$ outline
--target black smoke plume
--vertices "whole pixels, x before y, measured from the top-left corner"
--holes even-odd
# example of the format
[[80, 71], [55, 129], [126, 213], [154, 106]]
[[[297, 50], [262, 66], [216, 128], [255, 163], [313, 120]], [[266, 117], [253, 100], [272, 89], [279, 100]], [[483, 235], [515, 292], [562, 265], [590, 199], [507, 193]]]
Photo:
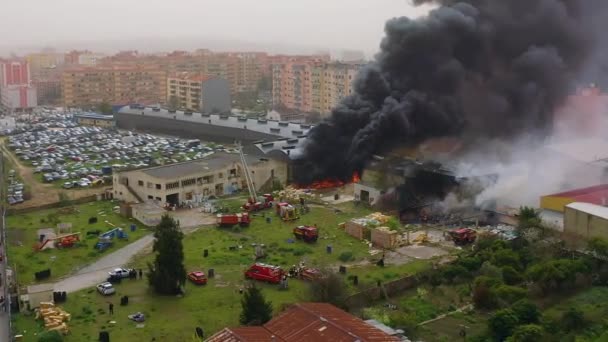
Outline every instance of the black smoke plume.
[[297, 183], [304, 184], [321, 179], [350, 180], [354, 172], [361, 172], [372, 155], [382, 153], [399, 146], [416, 146], [429, 138], [455, 136], [471, 143], [485, 139], [512, 139], [521, 134], [533, 131], [541, 136], [550, 129], [553, 112], [563, 101], [595, 53], [596, 34], [604, 22], [608, 1], [586, 0], [463, 0], [459, 1], [416, 1], [416, 3], [433, 2], [439, 6], [422, 19], [396, 18], [386, 22], [385, 35], [374, 61], [362, 70], [354, 84], [355, 92], [334, 109], [331, 117], [314, 128], [310, 134], [302, 158], [298, 161], [307, 171], [298, 174]]

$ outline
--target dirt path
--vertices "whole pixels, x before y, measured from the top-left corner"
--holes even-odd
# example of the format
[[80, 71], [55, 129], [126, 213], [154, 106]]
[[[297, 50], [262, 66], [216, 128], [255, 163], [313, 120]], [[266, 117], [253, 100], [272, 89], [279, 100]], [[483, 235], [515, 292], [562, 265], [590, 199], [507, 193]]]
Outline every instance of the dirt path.
[[59, 200], [59, 193], [66, 193], [69, 199], [76, 199], [89, 196], [103, 192], [103, 189], [98, 188], [80, 189], [76, 190], [72, 189], [68, 190], [57, 189], [51, 184], [45, 184], [40, 182], [36, 177], [33, 169], [21, 163], [21, 161], [5, 146], [6, 138], [0, 144], [0, 149], [9, 160], [13, 169], [17, 172], [24, 183], [29, 189], [32, 198], [20, 204], [11, 206], [11, 208], [28, 208], [56, 202]]
[[141, 251], [145, 249], [153, 243], [154, 239], [153, 234], [148, 234], [136, 241], [122, 248], [107, 255], [95, 262], [79, 270], [76, 274], [63, 279], [55, 283], [55, 291], [64, 291], [69, 293], [92, 287], [101, 282], [105, 281], [108, 276], [108, 272], [114, 268], [123, 267], [132, 258]]

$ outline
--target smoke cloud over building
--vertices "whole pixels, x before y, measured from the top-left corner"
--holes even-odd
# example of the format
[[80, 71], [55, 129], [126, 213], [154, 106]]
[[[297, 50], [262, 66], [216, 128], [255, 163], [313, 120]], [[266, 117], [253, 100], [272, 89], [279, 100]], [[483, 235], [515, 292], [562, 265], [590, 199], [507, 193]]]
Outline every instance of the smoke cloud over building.
[[432, 138], [453, 136], [462, 139], [466, 148], [488, 140], [512, 141], [531, 133], [540, 139], [551, 134], [555, 109], [562, 105], [577, 82], [593, 73], [600, 50], [595, 38], [603, 18], [607, 18], [608, 2], [589, 0], [525, 0], [491, 1], [465, 0], [461, 1], [416, 1], [416, 3], [433, 2], [439, 6], [426, 17], [415, 20], [403, 17], [389, 20], [385, 28], [386, 33], [374, 62], [362, 71], [355, 82], [355, 93], [347, 98], [335, 109], [329, 119], [315, 127], [311, 132], [300, 163], [307, 165], [308, 172], [300, 174], [298, 182], [303, 184], [326, 178], [348, 181], [355, 172], [361, 172], [372, 155], [386, 152], [397, 147], [417, 145]]

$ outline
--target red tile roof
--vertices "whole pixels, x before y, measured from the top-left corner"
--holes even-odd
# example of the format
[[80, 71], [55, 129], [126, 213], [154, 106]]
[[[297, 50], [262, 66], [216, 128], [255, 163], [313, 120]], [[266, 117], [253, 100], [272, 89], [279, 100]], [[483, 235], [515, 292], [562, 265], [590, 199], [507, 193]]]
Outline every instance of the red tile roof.
[[360, 341], [372, 341], [377, 342], [400, 341], [395, 337], [391, 336], [358, 318], [330, 304], [324, 303], [300, 303], [293, 306], [261, 327], [255, 327], [227, 328], [217, 333], [206, 341], [214, 342], [261, 341], [272, 341], [272, 335], [275, 341], [297, 342], [316, 341], [349, 342]]
[[548, 195], [546, 196], [555, 197], [563, 197], [572, 199], [576, 202], [581, 202], [602, 205], [603, 199], [608, 199], [608, 183], [600, 185], [584, 188]]

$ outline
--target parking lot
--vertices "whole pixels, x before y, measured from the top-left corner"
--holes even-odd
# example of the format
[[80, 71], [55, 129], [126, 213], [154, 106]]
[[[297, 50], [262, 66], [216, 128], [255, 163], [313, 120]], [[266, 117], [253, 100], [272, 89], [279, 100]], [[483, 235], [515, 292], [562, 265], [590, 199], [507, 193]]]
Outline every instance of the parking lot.
[[[18, 159], [19, 164], [30, 168], [36, 181], [48, 184], [57, 189], [101, 188], [112, 183], [112, 171], [159, 165], [163, 165], [202, 158], [215, 151], [233, 151], [233, 149], [211, 143], [202, 143], [198, 140], [187, 140], [119, 130], [88, 126], [78, 126], [66, 117], [58, 117], [53, 121], [48, 121], [43, 124], [31, 125], [27, 131], [9, 136], [5, 144]], [[15, 187], [25, 186], [16, 182]], [[19, 203], [13, 198], [12, 204]], [[24, 200], [22, 195], [18, 200]]]

